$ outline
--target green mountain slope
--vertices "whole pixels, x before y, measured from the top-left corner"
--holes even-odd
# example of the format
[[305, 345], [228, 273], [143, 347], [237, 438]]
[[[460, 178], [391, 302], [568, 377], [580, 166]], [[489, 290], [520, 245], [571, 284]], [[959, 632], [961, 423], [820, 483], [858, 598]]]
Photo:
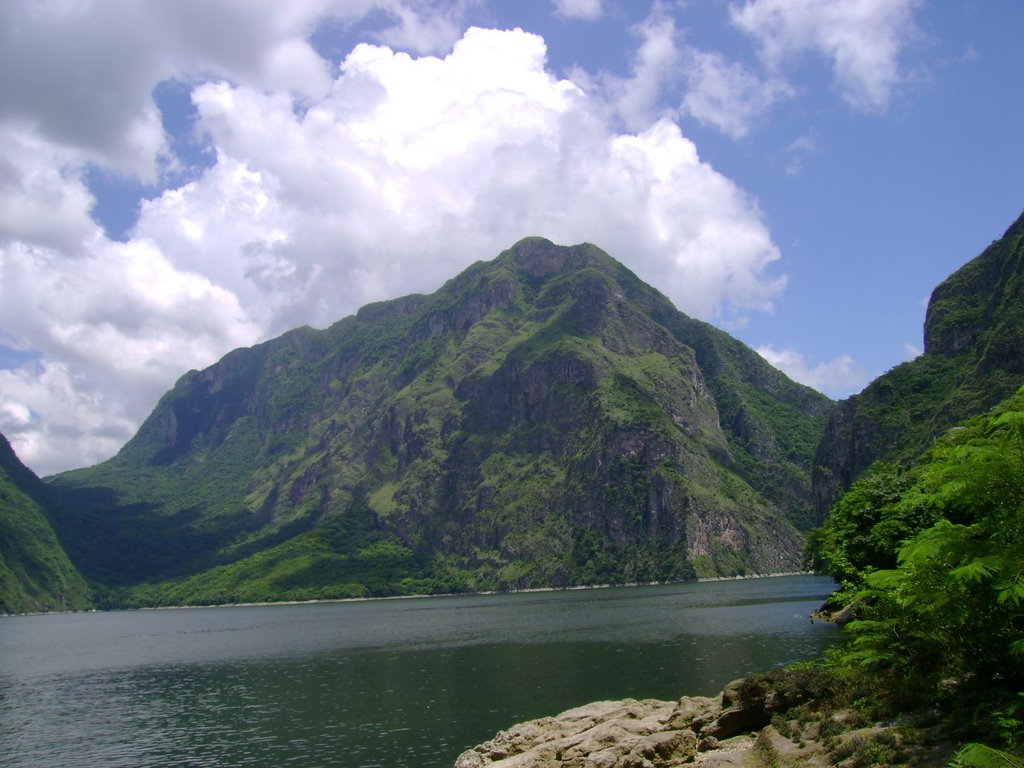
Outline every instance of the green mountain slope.
[[559, 247], [541, 239], [526, 239], [490, 262], [478, 262], [433, 294], [374, 304], [322, 331], [303, 328], [251, 349], [237, 350], [206, 370], [184, 375], [121, 452], [107, 463], [51, 478], [50, 488], [60, 501], [51, 518], [71, 556], [87, 576], [138, 602], [212, 602], [554, 586], [777, 571], [798, 567], [802, 535], [810, 523], [809, 458], [832, 403], [808, 388], [795, 384], [728, 335], [677, 312], [667, 299], [594, 246]]
[[82, 577], [72, 566], [45, 517], [40, 503], [44, 496], [44, 487], [37, 477], [20, 462], [5, 437], [0, 434], [0, 614], [87, 608], [91, 606], [90, 593]]
[[969, 417], [984, 412], [1015, 392], [1024, 381], [1024, 214], [996, 242], [937, 287], [930, 298], [924, 329], [925, 351], [920, 357], [896, 367], [871, 383], [864, 391], [837, 404], [815, 454], [812, 478], [814, 504], [820, 520], [854, 479], [876, 460], [899, 463], [918, 457], [947, 429]]

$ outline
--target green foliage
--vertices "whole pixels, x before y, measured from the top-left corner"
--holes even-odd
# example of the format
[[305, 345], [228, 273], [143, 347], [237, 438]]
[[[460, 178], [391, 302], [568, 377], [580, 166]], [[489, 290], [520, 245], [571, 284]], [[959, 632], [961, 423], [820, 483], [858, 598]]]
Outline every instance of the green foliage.
[[950, 768], [1024, 768], [1024, 758], [978, 743], [970, 743], [961, 748], [956, 754], [950, 764]]
[[[950, 431], [907, 476], [881, 470], [853, 487], [855, 502], [837, 505], [838, 521], [830, 526], [824, 540], [836, 544], [844, 534], [891, 547], [897, 561], [884, 569], [881, 546], [837, 545], [822, 558], [863, 580], [860, 617], [847, 627], [853, 639], [839, 659], [842, 664], [887, 669], [898, 692], [915, 700], [1000, 714], [974, 714], [978, 724], [1016, 720], [1019, 691], [1024, 690], [1024, 517], [1024, 389], [991, 412]], [[930, 515], [937, 519], [914, 533]], [[897, 519], [904, 510], [910, 513], [904, 522]]]
[[858, 479], [834, 507], [824, 525], [809, 537], [809, 550], [814, 568], [825, 571], [844, 586], [860, 586], [866, 573], [896, 566], [898, 549], [904, 541], [934, 521], [939, 513], [916, 494], [907, 492], [912, 488], [912, 475], [897, 465], [878, 463]]
[[813, 662], [802, 662], [786, 667], [774, 669], [766, 673], [757, 673], [744, 678], [737, 691], [741, 701], [748, 703], [770, 696], [774, 710], [784, 713], [797, 706], [807, 704], [818, 708], [833, 709], [849, 704], [853, 693], [861, 690], [863, 685], [861, 676]]
[[4, 437], [0, 434], [0, 614], [91, 608], [92, 600], [88, 587], [63, 550], [45, 516], [40, 502], [46, 503], [44, 490], [38, 479], [20, 463]]
[[[818, 451], [814, 497], [828, 503], [852, 477], [856, 479], [831, 510], [825, 524], [809, 536], [809, 551], [816, 566], [833, 574], [845, 587], [834, 602], [847, 604], [856, 618], [848, 627], [852, 640], [834, 659], [842, 668], [868, 670], [882, 680], [891, 706], [934, 706], [956, 714], [956, 719], [988, 744], [1018, 749], [1022, 722], [1020, 692], [1024, 685], [1024, 390], [1019, 390], [1024, 363], [1024, 215], [997, 242], [935, 289], [930, 302], [925, 326], [925, 354], [886, 373], [859, 395], [838, 404]], [[983, 748], [962, 752], [959, 764], [979, 764], [996, 753]]]

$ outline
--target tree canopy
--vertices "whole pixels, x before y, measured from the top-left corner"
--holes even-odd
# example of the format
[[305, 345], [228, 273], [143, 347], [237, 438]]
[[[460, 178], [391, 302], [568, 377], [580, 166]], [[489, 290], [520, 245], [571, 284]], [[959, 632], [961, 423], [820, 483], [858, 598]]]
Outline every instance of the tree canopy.
[[993, 410], [947, 432], [917, 464], [910, 466], [876, 465], [852, 486], [814, 537], [816, 560], [844, 585], [843, 597], [856, 605], [856, 619], [848, 625], [852, 640], [836, 657], [839, 664], [887, 671], [899, 691], [916, 701], [927, 700], [946, 707], [967, 707], [980, 719], [989, 722], [1011, 747], [1020, 746], [1024, 704], [1024, 388]]

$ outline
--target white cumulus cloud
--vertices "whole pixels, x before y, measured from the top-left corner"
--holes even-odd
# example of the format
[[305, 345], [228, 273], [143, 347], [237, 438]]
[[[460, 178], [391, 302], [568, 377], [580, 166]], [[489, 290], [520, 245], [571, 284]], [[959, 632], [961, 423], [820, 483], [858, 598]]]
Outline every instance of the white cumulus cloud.
[[[543, 39], [525, 32], [470, 29], [446, 58], [414, 57], [379, 46], [359, 45], [345, 61], [330, 95], [300, 115], [282, 95], [224, 83], [203, 85], [194, 92], [202, 126], [222, 155], [207, 176], [145, 208], [137, 231], [151, 236], [186, 226], [212, 235], [186, 243], [182, 232], [175, 236], [193, 260], [203, 258], [201, 248], [218, 238], [219, 269], [238, 296], [271, 290], [279, 300], [286, 286], [310, 322], [326, 323], [364, 303], [403, 290], [430, 290], [475, 259], [491, 256], [526, 234], [540, 234], [560, 242], [595, 241], [670, 294], [686, 311], [713, 319], [769, 307], [783, 283], [767, 269], [779, 256], [752, 200], [741, 189], [699, 159], [695, 146], [669, 121], [659, 121], [638, 134], [617, 134], [602, 117], [603, 108], [572, 83], [547, 72]], [[230, 195], [222, 180], [227, 167], [248, 169], [238, 202], [217, 210], [209, 202]], [[298, 318], [285, 301], [269, 326], [276, 331]], [[262, 264], [269, 264], [280, 282], [257, 286]], [[265, 212], [258, 224], [253, 216], [255, 198]]]
[[[0, 425], [24, 460], [41, 474], [91, 463], [119, 448], [179, 374], [300, 324], [324, 326], [374, 300], [434, 289], [475, 260], [490, 258], [525, 235], [542, 235], [562, 243], [595, 242], [670, 296], [684, 311], [707, 319], [740, 324], [747, 313], [771, 308], [786, 280], [772, 268], [779, 255], [753, 198], [701, 159], [694, 144], [667, 118], [623, 132], [602, 97], [548, 71], [544, 40], [522, 31], [467, 30], [445, 56], [415, 55], [380, 45], [359, 44], [345, 58], [333, 79], [305, 43], [317, 18], [354, 12], [351, 5], [309, 1], [301, 3], [138, 3], [162, 18], [160, 26], [140, 19], [132, 2], [116, 20], [110, 4], [61, 5], [77, 11], [84, 38], [73, 40], [74, 19], [21, 7], [31, 37], [41, 43], [48, 25], [82, 55], [107, 55], [110, 61], [89, 64], [98, 76], [64, 84], [60, 75], [73, 64], [50, 63], [56, 101], [82, 87], [83, 125], [57, 119], [67, 113], [8, 83], [0, 87], [0, 200], [11, 204], [0, 215], [0, 337], [34, 355], [23, 367], [0, 371]], [[124, 243], [111, 242], [89, 216], [94, 201], [84, 181], [89, 164], [150, 179], [166, 151], [150, 93], [167, 76], [190, 82], [200, 130], [216, 154], [214, 163], [197, 177], [143, 202], [137, 224]], [[418, 30], [425, 45], [434, 33], [412, 24], [427, 4], [363, 3], [363, 9], [400, 9], [394, 30]], [[115, 43], [137, 27], [144, 40], [121, 49]], [[237, 41], [218, 38], [221, 20], [237, 28]], [[219, 24], [204, 20], [200, 9], [211, 9]], [[672, 51], [652, 48], [650, 62]], [[118, 103], [107, 113], [104, 99]]]
[[764, 78], [738, 62], [729, 61], [720, 53], [689, 47], [685, 52], [683, 69], [689, 87], [682, 101], [682, 111], [736, 139], [744, 137], [754, 123], [778, 101], [793, 94], [792, 87], [777, 77]]
[[814, 54], [830, 60], [836, 85], [848, 103], [859, 110], [876, 111], [887, 107], [894, 89], [904, 80], [898, 57], [917, 33], [911, 15], [921, 0], [748, 0], [743, 3], [730, 6], [732, 21], [737, 27], [756, 40], [766, 63], [771, 67], [777, 68], [806, 54]]
[[[194, 366], [208, 364], [233, 347], [253, 343], [260, 329], [250, 321], [233, 294], [200, 275], [174, 267], [151, 241], [138, 239], [122, 245], [98, 237], [70, 257], [50, 249], [15, 243], [0, 249], [0, 324], [16, 339], [25, 340], [43, 357], [13, 370], [0, 370], [0, 427], [16, 447], [22, 460], [44, 472], [105, 458], [125, 441], [162, 392], [180, 375]], [[32, 414], [32, 418], [10, 418], [15, 413]]]
[[633, 30], [640, 37], [641, 43], [636, 53], [630, 78], [608, 78], [608, 85], [613, 96], [616, 109], [629, 130], [639, 130], [649, 125], [658, 111], [665, 84], [675, 77], [680, 58], [680, 52], [676, 42], [677, 31], [673, 19], [662, 12], [657, 4], [653, 13]]
[[596, 19], [603, 15], [604, 11], [602, 0], [553, 0], [555, 6], [558, 14], [567, 18], [576, 18], [590, 20]]
[[31, 362], [15, 369], [0, 369], [0, 425], [22, 462], [42, 474], [101, 461], [116, 452], [138, 425], [138, 416], [113, 393], [107, 397], [95, 387], [81, 384], [80, 376], [73, 373], [70, 366], [59, 361]]
[[830, 361], [818, 363], [814, 365], [809, 364], [802, 353], [791, 349], [776, 349], [770, 345], [764, 345], [755, 350], [771, 364], [784, 372], [793, 379], [833, 397], [845, 397], [861, 390], [869, 381], [871, 377], [851, 356], [843, 354]]

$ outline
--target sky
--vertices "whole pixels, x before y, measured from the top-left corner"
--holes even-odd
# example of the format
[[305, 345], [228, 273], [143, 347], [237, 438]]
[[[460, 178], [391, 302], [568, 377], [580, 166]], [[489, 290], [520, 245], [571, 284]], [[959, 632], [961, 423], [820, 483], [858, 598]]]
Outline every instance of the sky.
[[94, 464], [116, 453], [181, 375], [299, 325], [324, 328], [369, 302], [435, 290], [474, 261], [491, 259], [523, 237], [537, 234], [563, 244], [594, 242], [669, 297], [679, 309], [732, 333], [799, 381], [838, 399], [856, 392], [882, 372], [921, 353], [925, 305], [933, 287], [1001, 236], [1024, 208], [1024, 99], [1019, 98], [1024, 66], [1024, 4], [1016, 0], [168, 0], [4, 0], [0, 5], [0, 428], [25, 463], [41, 475]]

